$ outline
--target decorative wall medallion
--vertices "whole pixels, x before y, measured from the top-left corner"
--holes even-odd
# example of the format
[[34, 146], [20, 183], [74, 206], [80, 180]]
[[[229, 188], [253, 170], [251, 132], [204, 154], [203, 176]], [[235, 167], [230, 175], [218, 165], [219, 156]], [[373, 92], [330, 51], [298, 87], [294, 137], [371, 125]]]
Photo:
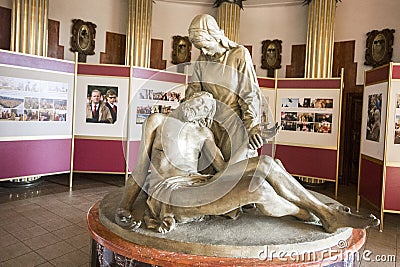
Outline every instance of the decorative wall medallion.
[[277, 39], [276, 39], [274, 40], [266, 40], [262, 41], [262, 63], [261, 68], [270, 70], [277, 69], [281, 68], [281, 61], [282, 41]]
[[80, 19], [73, 19], [71, 42], [71, 46], [70, 50], [73, 52], [78, 52], [78, 62], [86, 62], [86, 55], [94, 55], [96, 29], [96, 25], [90, 22], [86, 22]]
[[369, 65], [375, 67], [383, 65], [388, 63], [392, 60], [394, 36], [393, 33], [396, 31], [392, 29], [385, 29], [381, 31], [374, 30], [367, 33], [366, 49], [365, 60], [364, 64]]
[[175, 64], [179, 64], [183, 63], [190, 62], [191, 58], [191, 53], [192, 45], [187, 36], [182, 36], [176, 35], [178, 36], [173, 36], [173, 42], [172, 59], [172, 63]]

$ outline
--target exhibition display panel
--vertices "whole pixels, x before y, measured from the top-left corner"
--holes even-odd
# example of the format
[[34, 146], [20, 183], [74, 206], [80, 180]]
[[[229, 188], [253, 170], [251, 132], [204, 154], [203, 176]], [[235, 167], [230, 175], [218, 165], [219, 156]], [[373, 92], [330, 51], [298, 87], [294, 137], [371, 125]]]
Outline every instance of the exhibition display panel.
[[338, 184], [339, 144], [340, 137], [341, 105], [343, 82], [342, 78], [332, 78], [328, 79], [278, 79], [276, 90], [276, 117], [281, 129], [279, 133], [276, 137], [276, 148], [275, 157], [281, 161], [289, 173], [296, 176], [304, 178], [315, 178], [336, 183], [336, 188], [335, 193], [337, 196]]
[[147, 69], [133, 66], [132, 71], [130, 93], [130, 109], [128, 119], [129, 123], [129, 127], [127, 135], [129, 138], [129, 144], [127, 153], [129, 156], [129, 170], [126, 171], [129, 172], [135, 167], [137, 158], [140, 141], [142, 133], [142, 126], [145, 120], [150, 114], [157, 113], [167, 114], [178, 107], [179, 103], [184, 97], [184, 93], [187, 82], [187, 75], [183, 74], [157, 70]]
[[400, 64], [391, 63], [381, 67], [366, 71], [365, 76], [362, 123], [358, 190], [357, 207], [359, 210], [361, 198], [381, 210], [381, 220], [380, 229], [383, 230], [383, 225], [384, 213], [400, 213], [400, 197], [398, 193], [400, 188], [400, 81]]
[[[125, 118], [128, 108], [130, 73], [130, 69], [128, 66], [112, 65], [92, 65], [79, 63], [77, 70], [77, 77], [74, 137], [74, 151], [73, 172], [79, 172], [102, 173], [125, 173], [124, 138], [126, 131], [126, 123]], [[102, 104], [98, 107], [99, 116], [98, 120], [93, 119], [90, 103], [93, 90], [99, 91]], [[116, 98], [114, 104], [117, 106], [115, 119], [110, 120], [110, 112], [106, 106], [103, 106], [107, 99], [106, 95], [109, 90], [113, 90], [113, 93]]]
[[0, 180], [14, 179], [69, 172], [70, 168], [71, 140], [72, 136], [73, 107], [74, 75], [74, 62], [57, 60], [49, 58], [27, 55], [0, 50], [0, 143], [1, 147], [0, 152]]

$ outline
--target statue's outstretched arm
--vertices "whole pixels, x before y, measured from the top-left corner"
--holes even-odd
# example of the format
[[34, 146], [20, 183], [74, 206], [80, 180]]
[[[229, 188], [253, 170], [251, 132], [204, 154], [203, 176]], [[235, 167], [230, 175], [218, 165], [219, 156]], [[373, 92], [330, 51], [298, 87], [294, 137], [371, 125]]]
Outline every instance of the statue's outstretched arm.
[[157, 129], [164, 120], [165, 115], [157, 113], [158, 114], [152, 114], [145, 122], [142, 129], [142, 135], [139, 150], [137, 164], [131, 175], [128, 178], [125, 185], [123, 194], [115, 215], [115, 219], [118, 224], [125, 227], [134, 228], [140, 226], [140, 222], [133, 221], [132, 215], [131, 214], [133, 205], [139, 195], [146, 179], [151, 161], [151, 152]]

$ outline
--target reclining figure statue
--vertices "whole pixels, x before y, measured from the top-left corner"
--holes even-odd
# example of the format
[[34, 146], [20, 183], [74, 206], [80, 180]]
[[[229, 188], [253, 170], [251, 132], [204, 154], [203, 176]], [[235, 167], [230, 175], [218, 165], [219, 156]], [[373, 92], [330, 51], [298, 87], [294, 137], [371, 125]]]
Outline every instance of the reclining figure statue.
[[[147, 227], [163, 233], [173, 230], [177, 224], [201, 219], [209, 215], [223, 215], [234, 218], [238, 216], [242, 206], [253, 203], [266, 216], [280, 217], [290, 215], [304, 221], [319, 222], [326, 232], [332, 233], [341, 227], [365, 228], [379, 225], [379, 219], [372, 215], [362, 216], [351, 213], [349, 208], [339, 204], [324, 204], [305, 188], [285, 170], [280, 161], [267, 156], [254, 157], [231, 164], [235, 160], [225, 162], [209, 128], [215, 113], [216, 102], [208, 92], [196, 93], [168, 115], [158, 113], [150, 115], [144, 124], [137, 165], [132, 174], [127, 180], [121, 200], [115, 214], [116, 223], [125, 228], [133, 230], [140, 226], [141, 220], [134, 220], [132, 207], [140, 191], [144, 189], [148, 195], [147, 202], [148, 210], [143, 218]], [[198, 172], [198, 163], [201, 156], [209, 160], [218, 173], [212, 175], [203, 175]]]

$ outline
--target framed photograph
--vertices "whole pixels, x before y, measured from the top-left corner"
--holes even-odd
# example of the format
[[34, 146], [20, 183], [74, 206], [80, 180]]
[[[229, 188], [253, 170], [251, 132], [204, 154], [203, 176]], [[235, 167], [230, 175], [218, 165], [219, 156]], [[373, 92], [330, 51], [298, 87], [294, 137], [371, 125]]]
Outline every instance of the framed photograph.
[[297, 124], [297, 131], [308, 132], [314, 132], [314, 123], [304, 123], [300, 122], [298, 123]]
[[394, 144], [400, 144], [400, 114], [396, 114], [395, 117], [395, 131]]
[[381, 66], [388, 63], [392, 60], [394, 35], [395, 30], [391, 29], [385, 29], [381, 31], [375, 30], [367, 33], [366, 49], [365, 60], [364, 64], [369, 65], [375, 67]]
[[312, 107], [311, 106], [311, 98], [307, 97], [308, 98], [300, 98], [299, 101], [299, 107], [308, 108]]
[[277, 39], [273, 40], [266, 40], [262, 41], [262, 60], [261, 58], [262, 63], [261, 68], [263, 69], [272, 70], [281, 68], [281, 59], [282, 45], [282, 41]]
[[395, 119], [395, 125], [394, 140], [394, 144], [400, 144], [400, 93], [398, 93], [396, 97], [396, 102]]
[[282, 101], [282, 107], [284, 108], [288, 107], [289, 108], [297, 108], [299, 105], [299, 98], [283, 98]]
[[312, 102], [311, 106], [314, 108], [329, 108], [329, 109], [333, 108], [333, 99], [317, 98], [315, 99], [313, 99]]
[[182, 36], [176, 35], [178, 36], [173, 36], [173, 40], [172, 59], [172, 63], [175, 64], [180, 64], [188, 62], [190, 62], [191, 58], [191, 53], [192, 45], [187, 36]]
[[86, 113], [86, 123], [104, 123], [113, 124], [117, 121], [118, 109], [118, 86], [108, 86], [92, 85], [88, 85], [87, 90]]
[[381, 119], [382, 96], [382, 94], [370, 94], [372, 95], [368, 95], [368, 107], [367, 105], [368, 110], [366, 129], [366, 139], [371, 141], [378, 142], [380, 137]]

